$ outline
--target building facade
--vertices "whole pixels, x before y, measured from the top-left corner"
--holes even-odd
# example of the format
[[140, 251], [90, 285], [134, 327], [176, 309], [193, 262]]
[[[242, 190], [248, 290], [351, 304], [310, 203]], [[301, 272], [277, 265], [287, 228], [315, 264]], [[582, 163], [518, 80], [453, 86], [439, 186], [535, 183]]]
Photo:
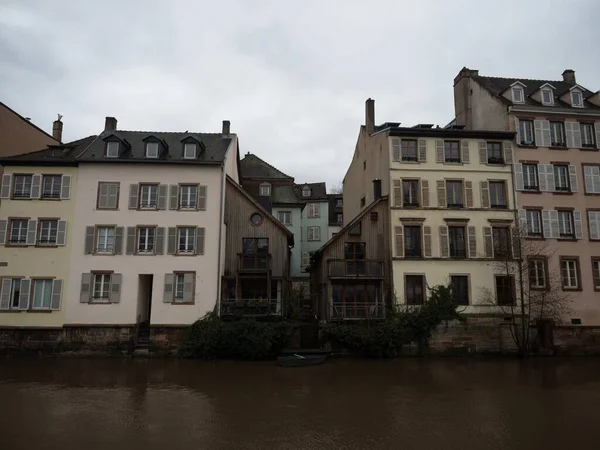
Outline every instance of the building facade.
[[327, 239], [330, 239], [341, 230], [344, 223], [343, 218], [343, 194], [328, 194], [329, 203], [328, 206], [329, 220], [328, 231], [328, 235]]
[[326, 185], [323, 181], [318, 183], [308, 183], [296, 185], [296, 191], [298, 196], [304, 202], [305, 207], [302, 213], [301, 238], [301, 266], [304, 276], [308, 277], [306, 270], [310, 264], [310, 258], [328, 239], [329, 215], [329, 202], [326, 190]]

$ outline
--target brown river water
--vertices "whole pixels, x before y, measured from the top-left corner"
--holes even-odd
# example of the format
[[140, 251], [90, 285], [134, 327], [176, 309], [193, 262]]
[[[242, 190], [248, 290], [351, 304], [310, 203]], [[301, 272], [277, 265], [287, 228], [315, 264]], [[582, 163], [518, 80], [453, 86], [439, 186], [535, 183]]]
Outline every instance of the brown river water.
[[575, 359], [538, 359], [525, 362], [509, 359], [405, 359], [392, 361], [332, 360], [320, 366], [300, 368], [279, 368], [273, 362], [261, 363], [208, 362], [168, 360], [72, 359], [0, 359], [0, 450], [33, 449], [85, 450], [116, 449], [170, 450], [185, 449], [400, 449], [447, 449], [474, 450], [497, 449], [559, 449], [600, 448], [600, 359]]

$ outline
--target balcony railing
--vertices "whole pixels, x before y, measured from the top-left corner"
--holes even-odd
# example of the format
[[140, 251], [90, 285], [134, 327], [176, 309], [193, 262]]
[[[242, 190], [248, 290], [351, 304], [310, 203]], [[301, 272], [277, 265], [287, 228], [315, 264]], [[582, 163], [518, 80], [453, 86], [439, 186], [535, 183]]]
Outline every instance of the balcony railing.
[[383, 265], [383, 261], [377, 260], [368, 260], [328, 260], [328, 273], [330, 278], [360, 277], [383, 278], [384, 274]]
[[358, 303], [349, 302], [343, 303], [332, 303], [330, 312], [331, 314], [331, 320], [354, 320], [377, 319], [385, 319], [385, 309], [383, 301], [375, 303], [362, 302]]
[[273, 299], [222, 299], [220, 305], [221, 317], [250, 317], [273, 316], [280, 316], [282, 313], [282, 307], [281, 300]]
[[271, 268], [271, 254], [247, 254], [239, 253], [238, 256], [238, 271], [243, 272], [268, 272]]

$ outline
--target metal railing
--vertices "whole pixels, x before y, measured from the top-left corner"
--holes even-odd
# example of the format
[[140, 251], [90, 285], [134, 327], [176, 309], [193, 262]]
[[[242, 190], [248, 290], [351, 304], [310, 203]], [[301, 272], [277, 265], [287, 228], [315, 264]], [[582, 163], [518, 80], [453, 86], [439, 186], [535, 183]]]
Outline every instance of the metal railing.
[[384, 303], [381, 301], [375, 303], [359, 302], [355, 303], [351, 302], [337, 302], [331, 303], [330, 307], [331, 320], [348, 320], [381, 319], [385, 319], [385, 310]]
[[275, 299], [222, 299], [220, 303], [220, 310], [221, 316], [230, 317], [239, 316], [250, 317], [267, 316], [274, 315], [278, 316], [282, 314], [282, 305], [281, 300]]
[[341, 277], [363, 277], [382, 278], [384, 275], [383, 264], [384, 262], [380, 260], [346, 260], [335, 259], [331, 260], [328, 260], [328, 273], [330, 278]]
[[238, 256], [238, 271], [255, 272], [265, 272], [271, 269], [271, 254], [249, 254], [239, 253]]

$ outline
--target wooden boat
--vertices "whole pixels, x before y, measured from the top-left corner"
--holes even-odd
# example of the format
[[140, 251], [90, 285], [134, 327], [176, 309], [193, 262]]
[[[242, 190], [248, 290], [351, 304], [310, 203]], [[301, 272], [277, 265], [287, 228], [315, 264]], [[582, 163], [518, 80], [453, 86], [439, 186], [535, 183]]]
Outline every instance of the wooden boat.
[[283, 367], [299, 367], [316, 365], [324, 363], [327, 359], [327, 355], [307, 355], [291, 354], [289, 355], [281, 356], [277, 358], [278, 364]]

